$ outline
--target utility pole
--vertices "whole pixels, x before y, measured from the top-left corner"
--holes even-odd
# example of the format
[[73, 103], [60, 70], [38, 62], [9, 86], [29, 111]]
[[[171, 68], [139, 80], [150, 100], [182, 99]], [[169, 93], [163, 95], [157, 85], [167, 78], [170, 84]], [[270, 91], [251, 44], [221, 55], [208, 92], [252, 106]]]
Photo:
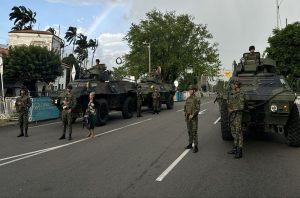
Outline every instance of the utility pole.
[[277, 29], [279, 29], [279, 7], [278, 0], [276, 0], [276, 21]]
[[151, 71], [151, 47], [150, 42], [148, 46], [149, 50], [148, 48], [149, 52], [149, 74]]

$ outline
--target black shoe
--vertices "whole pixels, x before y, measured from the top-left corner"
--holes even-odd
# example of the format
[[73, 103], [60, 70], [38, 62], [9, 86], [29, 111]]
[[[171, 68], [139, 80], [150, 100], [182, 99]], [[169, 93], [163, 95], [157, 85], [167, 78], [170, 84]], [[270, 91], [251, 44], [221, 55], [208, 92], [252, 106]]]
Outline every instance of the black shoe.
[[192, 149], [192, 147], [193, 149], [192, 144], [188, 144], [185, 148], [186, 149]]
[[25, 136], [23, 135], [25, 134], [21, 133], [16, 137], [20, 137]]
[[234, 157], [236, 159], [242, 158], [242, 148], [238, 147]]
[[194, 146], [193, 151], [193, 153], [197, 153], [198, 151], [198, 146]]
[[65, 135], [63, 135], [58, 139], [60, 140], [65, 139]]
[[73, 137], [69, 136], [68, 140], [72, 140], [72, 138]]
[[29, 137], [27, 133], [25, 133], [25, 137]]
[[227, 154], [235, 154], [237, 149], [238, 148], [234, 146], [232, 149], [233, 150], [228, 151]]

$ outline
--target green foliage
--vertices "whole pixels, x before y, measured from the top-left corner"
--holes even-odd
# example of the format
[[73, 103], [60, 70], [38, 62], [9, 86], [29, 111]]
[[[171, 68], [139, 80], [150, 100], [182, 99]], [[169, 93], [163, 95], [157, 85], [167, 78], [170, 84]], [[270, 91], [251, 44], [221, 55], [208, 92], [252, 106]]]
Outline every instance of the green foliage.
[[38, 81], [45, 82], [50, 82], [54, 81], [57, 77], [62, 75], [62, 70], [59, 59], [59, 55], [52, 51], [46, 50], [48, 49], [44, 47], [34, 46], [17, 46], [9, 48], [9, 54], [4, 57], [4, 80], [7, 82], [20, 82], [25, 84]]
[[267, 47], [266, 51], [269, 57], [273, 59], [277, 62], [277, 71], [285, 76], [291, 80], [296, 77], [300, 77], [300, 23], [297, 22], [292, 24], [287, 25], [284, 29], [274, 29], [273, 32], [274, 35], [268, 38], [268, 42], [270, 45], [270, 47]]
[[[80, 69], [79, 62], [74, 56], [75, 55], [71, 54], [67, 57], [64, 57], [62, 60], [62, 62], [70, 66], [71, 67], [70, 69], [71, 71], [74, 64], [76, 70], [76, 74], [75, 79], [79, 78]], [[67, 80], [71, 79], [70, 78], [69, 74], [67, 77]]]
[[130, 53], [126, 57], [126, 62], [123, 68], [128, 74], [138, 77], [148, 72], [148, 48], [146, 43], [150, 43], [151, 47], [151, 65], [152, 69], [156, 69], [156, 66], [160, 65], [162, 70], [162, 79], [167, 82], [172, 82], [180, 76], [185, 73], [187, 69], [191, 69], [196, 76], [203, 74], [214, 76], [217, 74], [220, 64], [217, 48], [217, 44], [211, 44], [212, 35], [208, 31], [206, 25], [199, 24], [195, 24], [192, 17], [188, 15], [176, 15], [175, 12], [168, 12], [164, 14], [156, 10], [154, 10], [146, 14], [146, 20], [141, 20], [139, 24], [132, 24], [125, 38], [128, 42], [131, 49]]
[[127, 68], [123, 65], [124, 66], [114, 67], [113, 66], [112, 76], [113, 80], [121, 80], [125, 77], [128, 76], [129, 71], [128, 73], [127, 69], [129, 68]]
[[9, 15], [9, 20], [14, 20], [14, 24], [15, 26], [11, 29], [14, 30], [18, 30], [27, 29], [31, 30], [34, 23], [36, 23], [36, 18], [35, 20], [36, 15], [36, 12], [32, 12], [32, 10], [27, 8], [24, 6], [18, 6], [20, 7], [15, 6], [12, 8], [12, 12]]

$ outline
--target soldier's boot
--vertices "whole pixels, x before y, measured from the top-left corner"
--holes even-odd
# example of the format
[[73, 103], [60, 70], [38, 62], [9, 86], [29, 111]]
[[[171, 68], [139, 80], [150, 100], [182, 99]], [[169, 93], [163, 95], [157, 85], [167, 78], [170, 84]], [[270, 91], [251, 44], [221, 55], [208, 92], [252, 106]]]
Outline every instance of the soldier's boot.
[[28, 129], [25, 129], [25, 137], [29, 137], [28, 134]]
[[16, 137], [20, 137], [24, 136], [23, 129], [20, 129], [21, 131], [19, 135]]
[[72, 137], [70, 133], [68, 140], [72, 140]]
[[187, 149], [192, 149], [193, 148], [191, 143], [189, 144], [184, 148]]
[[234, 157], [235, 159], [242, 158], [242, 148], [238, 147], [237, 146], [237, 150]]
[[229, 151], [228, 150], [227, 154], [235, 154], [237, 150], [237, 147], [236, 146], [232, 146], [234, 147]]
[[193, 153], [197, 153], [198, 151], [198, 147], [199, 146], [195, 145], [194, 144]]

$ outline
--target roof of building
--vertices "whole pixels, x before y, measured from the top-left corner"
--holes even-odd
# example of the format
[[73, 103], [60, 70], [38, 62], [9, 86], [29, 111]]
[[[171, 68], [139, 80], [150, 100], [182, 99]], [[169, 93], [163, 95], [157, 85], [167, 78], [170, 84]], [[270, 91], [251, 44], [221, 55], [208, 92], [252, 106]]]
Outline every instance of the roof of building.
[[15, 30], [8, 32], [11, 33], [21, 33], [36, 34], [41, 34], [48, 35], [52, 35], [60, 39], [61, 39], [60, 37], [56, 35], [51, 33], [52, 32], [47, 31], [37, 30]]

